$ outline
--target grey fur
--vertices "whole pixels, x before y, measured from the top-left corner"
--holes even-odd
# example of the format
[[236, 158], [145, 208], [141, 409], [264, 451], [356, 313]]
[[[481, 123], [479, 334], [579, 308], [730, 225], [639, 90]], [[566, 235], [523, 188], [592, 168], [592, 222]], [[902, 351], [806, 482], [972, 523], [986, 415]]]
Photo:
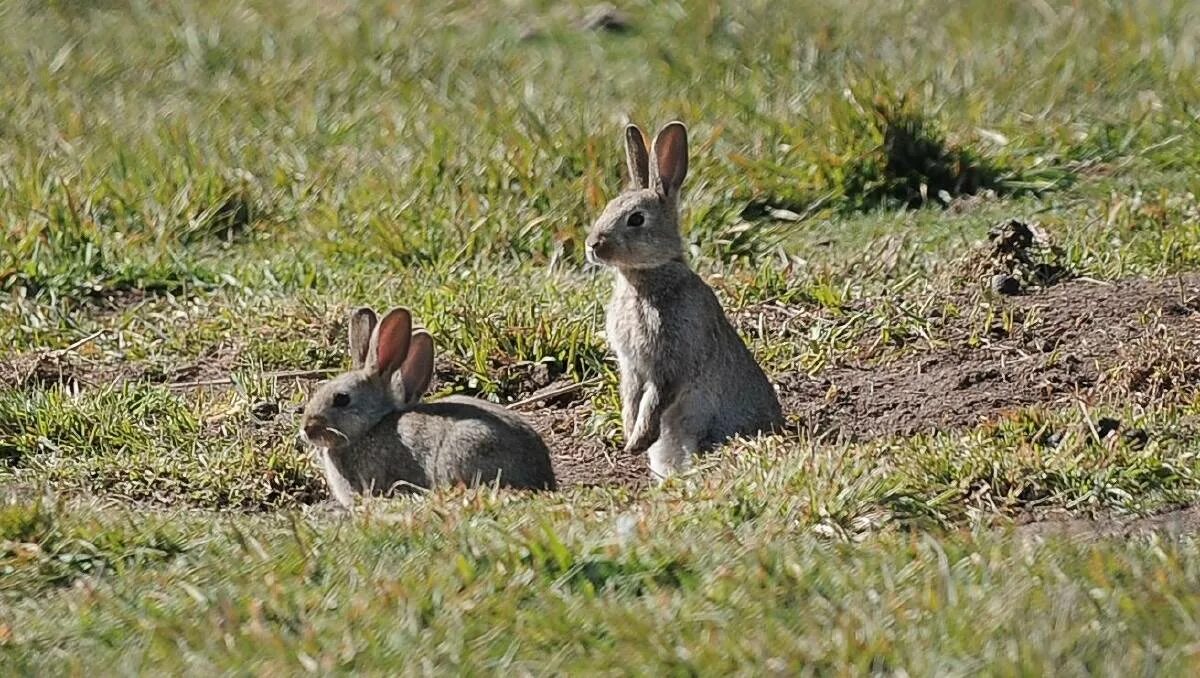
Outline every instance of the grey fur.
[[[305, 407], [301, 435], [317, 449], [330, 490], [341, 504], [352, 507], [354, 493], [377, 494], [457, 484], [490, 484], [523, 489], [556, 489], [556, 483], [547, 447], [538, 434], [518, 415], [492, 403], [465, 397], [452, 397], [429, 403], [419, 402], [432, 379], [434, 342], [425, 330], [412, 331], [411, 316], [405, 309], [394, 309], [374, 325], [364, 366], [336, 377], [319, 387]], [[367, 321], [363, 309], [357, 309], [351, 319], [352, 352], [362, 333], [353, 326]]]
[[[613, 199], [593, 226], [586, 241], [588, 259], [614, 268], [615, 284], [606, 319], [607, 338], [617, 356], [621, 380], [622, 415], [627, 451], [647, 451], [652, 472], [660, 479], [687, 467], [693, 454], [733, 437], [778, 429], [784, 421], [776, 393], [757, 362], [726, 317], [712, 289], [685, 262], [678, 214], [679, 192], [687, 171], [686, 127], [674, 121], [659, 131], [649, 155], [648, 180], [642, 182], [633, 125], [626, 133], [627, 162], [632, 188]], [[636, 214], [641, 215], [641, 226], [629, 221]]]

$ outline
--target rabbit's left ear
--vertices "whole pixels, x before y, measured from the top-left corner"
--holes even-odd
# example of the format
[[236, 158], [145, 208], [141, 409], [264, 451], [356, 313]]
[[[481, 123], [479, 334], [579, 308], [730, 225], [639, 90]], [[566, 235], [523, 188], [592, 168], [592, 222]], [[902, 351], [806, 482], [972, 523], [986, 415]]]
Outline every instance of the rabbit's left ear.
[[688, 151], [687, 130], [682, 122], [674, 121], [663, 127], [653, 142], [653, 160], [651, 164], [651, 187], [655, 189], [662, 198], [673, 202], [678, 199], [679, 192], [687, 173], [688, 165]]
[[400, 374], [404, 389], [404, 401], [411, 404], [419, 401], [429, 387], [432, 380], [434, 364], [434, 345], [431, 335], [426, 331], [421, 329], [414, 332]]
[[625, 135], [626, 156], [630, 185], [634, 189], [645, 189], [649, 187], [650, 178], [649, 159], [644, 136], [640, 128], [634, 124], [626, 126]]
[[353, 369], [361, 369], [366, 363], [372, 334], [377, 322], [377, 316], [372, 309], [365, 307], [359, 307], [352, 312], [349, 319], [349, 343]]

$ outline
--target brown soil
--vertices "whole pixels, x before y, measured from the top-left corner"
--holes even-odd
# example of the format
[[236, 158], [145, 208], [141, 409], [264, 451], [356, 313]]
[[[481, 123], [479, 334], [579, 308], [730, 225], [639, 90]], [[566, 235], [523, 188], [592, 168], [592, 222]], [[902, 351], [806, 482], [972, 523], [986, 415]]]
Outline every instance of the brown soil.
[[1133, 518], [1112, 517], [1076, 518], [1068, 514], [1044, 516], [1016, 526], [1015, 534], [1028, 538], [1064, 538], [1083, 541], [1108, 538], [1126, 538], [1144, 536], [1152, 534], [1183, 535], [1189, 536], [1200, 534], [1200, 506], [1192, 506], [1143, 517]]
[[28, 352], [0, 359], [0, 386], [17, 389], [59, 386], [73, 390], [140, 381], [173, 385], [179, 387], [216, 386], [227, 382], [239, 355], [239, 348], [219, 343], [209, 347], [192, 363], [166, 369], [152, 364], [118, 362], [109, 357], [99, 360], [83, 356], [79, 352], [54, 350]]
[[1089, 402], [1109, 398], [1157, 398], [1194, 391], [1200, 378], [1200, 275], [1159, 280], [1129, 280], [1114, 284], [1077, 280], [1023, 296], [996, 300], [997, 313], [1011, 309], [1017, 321], [1011, 333], [998, 326], [987, 328], [978, 346], [971, 347], [972, 326], [968, 320], [947, 328], [948, 345], [876, 365], [854, 365], [827, 370], [813, 377], [803, 374], [781, 375], [778, 380], [786, 411], [795, 416], [801, 429], [826, 439], [858, 440], [974, 426], [1003, 416], [1008, 411], [1033, 405], [1061, 405], [1077, 398]]
[[628, 454], [613, 443], [588, 434], [584, 429], [591, 414], [590, 406], [581, 401], [568, 407], [548, 409], [538, 408], [522, 412], [544, 438], [552, 453], [552, 461], [560, 487], [619, 486], [638, 488], [646, 486], [649, 480], [649, 471], [644, 455]]
[[77, 390], [121, 379], [120, 370], [90, 363], [75, 356], [47, 352], [43, 354], [29, 353], [15, 356], [0, 361], [0, 386], [11, 388], [48, 388], [54, 386], [61, 386], [69, 390]]

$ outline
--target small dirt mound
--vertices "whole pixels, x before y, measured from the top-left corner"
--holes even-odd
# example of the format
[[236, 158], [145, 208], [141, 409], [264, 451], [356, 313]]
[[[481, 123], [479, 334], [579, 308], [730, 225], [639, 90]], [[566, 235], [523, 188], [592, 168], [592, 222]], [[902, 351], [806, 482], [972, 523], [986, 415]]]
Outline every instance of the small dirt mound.
[[1046, 233], [1037, 223], [1011, 219], [995, 225], [988, 231], [988, 244], [965, 256], [954, 277], [970, 280], [990, 280], [992, 291], [1003, 296], [1015, 296], [1032, 289], [1047, 288], [1076, 276], [1067, 264], [1064, 252], [1052, 243]]
[[[801, 427], [813, 435], [850, 441], [973, 426], [999, 417], [1012, 410], [1037, 404], [1057, 405], [1078, 397], [1087, 401], [1179, 397], [1200, 384], [1200, 274], [1161, 280], [1132, 280], [1109, 284], [1083, 280], [1066, 282], [1034, 294], [999, 300], [996, 312], [1012, 311], [1016, 324], [1010, 333], [999, 326], [977, 345], [973, 345], [975, 330], [966, 319], [947, 329], [951, 345], [929, 352], [910, 355], [881, 365], [859, 365], [830, 369], [814, 377], [789, 373], [778, 378], [786, 410], [799, 418]], [[1173, 392], [1150, 386], [1171, 383]], [[1126, 346], [1144, 347], [1132, 356]], [[1167, 350], [1174, 360], [1160, 360]]]

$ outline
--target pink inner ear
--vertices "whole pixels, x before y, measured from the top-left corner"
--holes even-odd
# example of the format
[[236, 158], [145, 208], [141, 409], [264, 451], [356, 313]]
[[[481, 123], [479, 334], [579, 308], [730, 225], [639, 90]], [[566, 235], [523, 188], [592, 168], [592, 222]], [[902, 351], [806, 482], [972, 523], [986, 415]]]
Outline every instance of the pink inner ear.
[[434, 345], [431, 337], [427, 332], [420, 330], [413, 335], [401, 373], [405, 390], [405, 402], [416, 402], [421, 398], [429, 387], [432, 379]]
[[378, 373], [386, 375], [393, 373], [401, 366], [408, 352], [412, 331], [411, 316], [406, 310], [398, 309], [392, 311], [381, 320], [376, 330], [376, 342], [377, 346], [375, 368]]
[[664, 128], [659, 134], [655, 140], [653, 151], [655, 164], [659, 187], [666, 195], [674, 195], [682, 184], [687, 172], [688, 162], [686, 129], [680, 124], [671, 124]]

